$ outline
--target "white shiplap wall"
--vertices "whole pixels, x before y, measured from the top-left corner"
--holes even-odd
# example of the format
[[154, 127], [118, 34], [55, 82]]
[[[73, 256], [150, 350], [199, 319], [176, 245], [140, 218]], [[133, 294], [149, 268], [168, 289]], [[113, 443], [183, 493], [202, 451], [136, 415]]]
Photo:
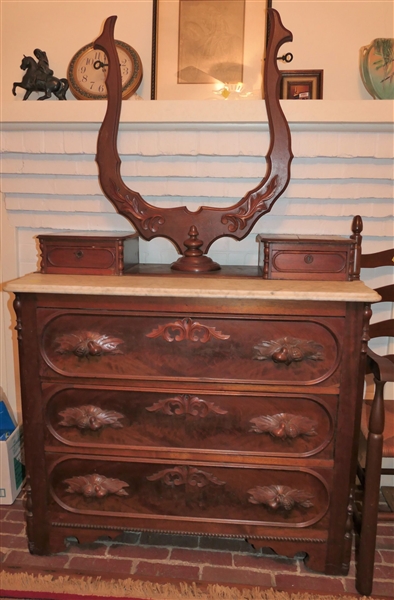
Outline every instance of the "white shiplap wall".
[[[256, 264], [258, 251], [255, 239], [257, 233], [337, 234], [349, 236], [353, 216], [360, 213], [364, 221], [364, 250], [369, 252], [391, 247], [393, 232], [393, 137], [389, 123], [337, 123], [332, 118], [323, 123], [291, 122], [294, 158], [290, 186], [268, 214], [258, 222], [252, 234], [240, 243], [224, 237], [212, 246], [210, 255], [221, 264]], [[124, 231], [132, 229], [130, 224], [118, 214], [101, 192], [94, 158], [99, 123], [35, 123], [9, 122], [2, 125], [2, 259], [3, 279], [9, 279], [38, 269], [39, 261], [36, 235], [47, 232]], [[162, 206], [187, 205], [191, 210], [203, 205], [228, 205], [237, 201], [263, 177], [265, 172], [265, 156], [269, 143], [269, 134], [266, 121], [241, 122], [199, 122], [196, 118], [179, 122], [173, 118], [159, 122], [128, 122], [121, 125], [119, 140], [123, 176], [128, 186], [138, 191], [150, 202]], [[9, 322], [10, 299], [7, 295], [3, 304], [6, 327], [4, 346], [7, 357], [3, 358], [4, 388], [11, 404], [19, 409], [17, 387], [14, 372], [15, 343]], [[178, 255], [167, 240], [156, 239], [151, 242], [141, 242], [140, 262], [172, 262]], [[390, 275], [387, 269], [377, 278], [386, 282]], [[363, 279], [374, 284], [369, 272], [365, 272]]]

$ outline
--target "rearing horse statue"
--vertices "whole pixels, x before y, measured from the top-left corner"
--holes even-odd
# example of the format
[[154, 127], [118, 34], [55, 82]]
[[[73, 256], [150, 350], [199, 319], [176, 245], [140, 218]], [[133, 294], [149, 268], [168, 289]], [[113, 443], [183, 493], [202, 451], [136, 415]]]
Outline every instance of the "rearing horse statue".
[[266, 174], [258, 186], [251, 190], [236, 204], [227, 208], [203, 207], [191, 212], [187, 207], [165, 208], [156, 207], [146, 202], [139, 193], [128, 188], [121, 178], [120, 169], [121, 163], [116, 146], [121, 107], [121, 80], [118, 57], [114, 40], [114, 28], [117, 16], [109, 17], [105, 22], [103, 32], [94, 44], [95, 48], [103, 50], [108, 58], [109, 66], [106, 83], [108, 94], [107, 110], [98, 137], [96, 161], [99, 169], [99, 179], [103, 192], [120, 214], [131, 222], [142, 238], [149, 240], [155, 237], [163, 237], [171, 240], [182, 257], [170, 266], [173, 270], [200, 273], [218, 270], [220, 266], [209, 258], [206, 253], [213, 242], [221, 237], [227, 236], [240, 240], [246, 237], [258, 219], [270, 211], [275, 202], [285, 190], [290, 180], [290, 166], [292, 158], [290, 129], [279, 102], [280, 73], [277, 66], [278, 50], [282, 44], [292, 40], [292, 33], [283, 27], [278, 11], [269, 8], [269, 37], [264, 72], [264, 87], [270, 134], [270, 144], [266, 160]]
[[[38, 100], [44, 100], [50, 98], [52, 93], [60, 100], [66, 100], [66, 93], [69, 87], [69, 84], [66, 78], [59, 79], [53, 76], [53, 71], [49, 69], [47, 59], [45, 62], [47, 68], [44, 69], [32, 56], [24, 56], [21, 63], [20, 68], [27, 72], [23, 75], [22, 82], [13, 82], [12, 94], [16, 96], [16, 88], [20, 87], [26, 90], [23, 100], [27, 100], [32, 92], [45, 92], [44, 95], [39, 97]], [[34, 51], [37, 56], [46, 56], [45, 52], [38, 50]]]

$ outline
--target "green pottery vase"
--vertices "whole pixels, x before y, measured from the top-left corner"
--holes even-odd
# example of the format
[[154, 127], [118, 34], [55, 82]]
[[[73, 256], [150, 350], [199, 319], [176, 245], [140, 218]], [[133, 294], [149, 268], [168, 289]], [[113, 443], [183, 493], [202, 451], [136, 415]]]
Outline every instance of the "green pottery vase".
[[374, 99], [394, 99], [394, 39], [390, 38], [379, 38], [374, 40], [370, 45], [362, 48], [360, 60], [361, 76], [365, 87]]

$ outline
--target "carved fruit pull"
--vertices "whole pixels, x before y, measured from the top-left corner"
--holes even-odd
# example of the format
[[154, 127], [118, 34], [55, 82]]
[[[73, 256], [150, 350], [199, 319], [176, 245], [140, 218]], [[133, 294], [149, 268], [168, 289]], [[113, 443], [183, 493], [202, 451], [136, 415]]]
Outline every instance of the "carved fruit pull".
[[153, 338], [161, 337], [168, 342], [188, 340], [194, 342], [198, 342], [205, 343], [209, 341], [211, 337], [222, 340], [227, 340], [231, 336], [223, 334], [214, 327], [210, 327], [202, 324], [189, 318], [185, 318], [158, 327], [146, 335], [146, 337]]
[[93, 356], [100, 356], [106, 354], [122, 354], [122, 351], [117, 347], [124, 343], [122, 339], [94, 332], [84, 331], [76, 334], [65, 334], [58, 338], [56, 341], [58, 345], [57, 352], [61, 354], [66, 354], [71, 353], [81, 358]]
[[189, 414], [195, 417], [204, 418], [211, 412], [222, 415], [227, 413], [228, 411], [222, 409], [210, 401], [207, 401], [198, 397], [185, 394], [186, 395], [180, 395], [170, 398], [165, 398], [160, 400], [151, 406], [146, 408], [147, 411], [152, 412], [161, 412], [164, 414], [172, 416]]
[[90, 474], [85, 476], [77, 476], [66, 480], [63, 482], [69, 486], [66, 491], [75, 494], [80, 494], [88, 498], [103, 498], [109, 495], [126, 496], [129, 494], [122, 488], [129, 487], [127, 483], [118, 479], [108, 478], [98, 474]]
[[294, 338], [287, 336], [276, 340], [264, 340], [254, 347], [256, 351], [252, 359], [259, 360], [271, 360], [276, 363], [289, 365], [294, 362], [300, 362], [307, 359], [317, 361], [325, 359], [322, 352], [323, 346], [314, 341]]
[[105, 410], [93, 405], [84, 405], [79, 407], [71, 407], [59, 412], [59, 416], [63, 418], [63, 420], [59, 422], [59, 425], [67, 427], [76, 427], [80, 429], [89, 429], [93, 431], [96, 431], [106, 427], [117, 428], [122, 428], [123, 424], [119, 420], [124, 418], [124, 415], [118, 412], [109, 410]]
[[275, 510], [282, 509], [289, 511], [297, 505], [305, 508], [309, 508], [313, 506], [311, 500], [314, 496], [302, 490], [293, 489], [287, 486], [277, 485], [273, 485], [269, 486], [258, 486], [247, 491], [251, 496], [248, 501], [254, 504], [263, 504]]
[[225, 483], [212, 474], [208, 472], [200, 470], [194, 467], [179, 466], [169, 469], [165, 469], [147, 477], [149, 481], [161, 480], [166, 485], [170, 487], [184, 485], [196, 486], [196, 487], [200, 488], [204, 487], [210, 483], [217, 485], [224, 485]]
[[279, 413], [274, 415], [265, 415], [254, 418], [250, 420], [252, 426], [251, 431], [257, 433], [269, 433], [271, 436], [282, 439], [293, 439], [302, 436], [313, 436], [317, 434], [315, 430], [317, 423], [305, 416], [283, 413]]

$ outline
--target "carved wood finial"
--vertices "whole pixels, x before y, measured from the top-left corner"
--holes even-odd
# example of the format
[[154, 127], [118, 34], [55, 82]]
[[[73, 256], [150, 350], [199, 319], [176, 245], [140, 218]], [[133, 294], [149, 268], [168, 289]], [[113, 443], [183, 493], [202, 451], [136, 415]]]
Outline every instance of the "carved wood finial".
[[352, 271], [350, 275], [351, 280], [359, 280], [360, 278], [361, 257], [362, 249], [362, 239], [363, 223], [362, 219], [360, 215], [356, 215], [353, 219], [352, 224], [352, 232], [351, 239], [354, 241], [352, 251]]
[[199, 233], [196, 227], [192, 225], [189, 230], [188, 237], [184, 242], [185, 249], [183, 256], [170, 266], [174, 270], [198, 273], [199, 272], [206, 272], [218, 270], [220, 269], [220, 265], [212, 260], [211, 258], [203, 254], [201, 248], [203, 241], [198, 238]]

